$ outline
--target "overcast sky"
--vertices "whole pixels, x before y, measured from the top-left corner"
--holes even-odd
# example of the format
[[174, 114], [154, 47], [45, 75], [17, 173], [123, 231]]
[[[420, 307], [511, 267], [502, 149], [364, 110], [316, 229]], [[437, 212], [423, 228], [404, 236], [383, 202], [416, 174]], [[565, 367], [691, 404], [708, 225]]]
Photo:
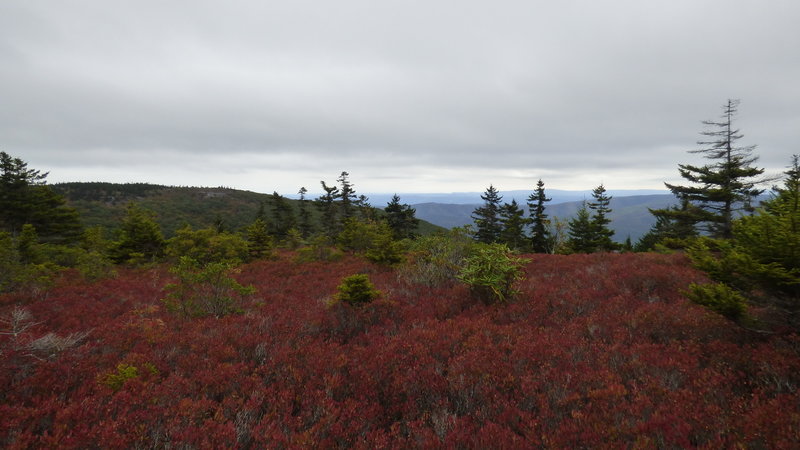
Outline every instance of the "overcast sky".
[[71, 181], [147, 182], [174, 185], [227, 186], [260, 192], [293, 194], [302, 186], [318, 193], [320, 180], [334, 181], [343, 169], [349, 172], [358, 192], [434, 192], [481, 191], [491, 183], [502, 190], [532, 189], [540, 177], [553, 189], [590, 189], [603, 182], [608, 189], [663, 188], [663, 181], [677, 181], [677, 163], [703, 163], [702, 158], [685, 152], [697, 147], [703, 120], [717, 118], [728, 97], [742, 99], [737, 124], [745, 135], [741, 144], [756, 144], [761, 166], [780, 173], [800, 146], [800, 0], [536, 1], [337, 0], [231, 1], [1, 0], [0, 5], [0, 149], [50, 174], [48, 182]]

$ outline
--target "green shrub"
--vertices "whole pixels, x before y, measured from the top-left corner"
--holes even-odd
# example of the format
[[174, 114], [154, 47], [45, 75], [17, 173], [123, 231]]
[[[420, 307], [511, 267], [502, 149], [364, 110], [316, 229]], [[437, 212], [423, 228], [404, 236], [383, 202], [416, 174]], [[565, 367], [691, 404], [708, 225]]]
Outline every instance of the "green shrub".
[[404, 258], [404, 247], [403, 243], [394, 239], [388, 225], [382, 224], [383, 232], [375, 237], [373, 241], [373, 245], [367, 250], [365, 255], [367, 259], [378, 264], [391, 265], [399, 264]]
[[393, 232], [386, 222], [364, 221], [352, 218], [345, 221], [343, 229], [337, 238], [337, 244], [341, 250], [366, 254], [366, 258], [377, 263], [391, 265], [399, 263], [403, 260], [403, 246], [395, 240]]
[[353, 305], [360, 305], [368, 303], [380, 297], [383, 294], [375, 288], [366, 274], [356, 274], [344, 278], [341, 283], [337, 288], [338, 293], [334, 295], [334, 300], [338, 302], [344, 302]]
[[248, 242], [239, 235], [225, 232], [218, 232], [212, 228], [194, 230], [187, 225], [176, 232], [176, 236], [168, 240], [165, 254], [176, 259], [184, 256], [188, 256], [202, 264], [214, 262], [230, 261], [236, 263], [243, 261], [248, 258]]
[[239, 271], [230, 262], [212, 262], [201, 265], [196, 261], [188, 257], [182, 257], [177, 265], [169, 270], [178, 277], [178, 283], [170, 283], [164, 288], [169, 292], [163, 301], [168, 310], [178, 312], [187, 317], [210, 315], [217, 317], [241, 311], [237, 305], [237, 301], [255, 293], [255, 287], [241, 285], [231, 275]]
[[465, 228], [457, 228], [446, 232], [419, 238], [412, 243], [407, 260], [398, 270], [398, 277], [407, 283], [435, 287], [446, 285], [455, 282], [464, 260], [477, 244], [470, 236], [470, 231]]
[[121, 363], [116, 366], [116, 371], [107, 373], [100, 377], [99, 383], [108, 387], [115, 391], [120, 390], [126, 381], [135, 378], [139, 376], [137, 367], [127, 364]]
[[510, 256], [508, 247], [501, 244], [481, 244], [475, 248], [472, 254], [464, 260], [464, 264], [457, 276], [459, 280], [469, 285], [473, 296], [488, 304], [496, 302], [505, 302], [518, 293], [514, 288], [514, 283], [523, 278], [523, 265], [529, 261], [523, 258]]
[[330, 238], [324, 235], [318, 235], [311, 238], [307, 247], [304, 247], [298, 250], [297, 260], [300, 262], [325, 261], [335, 261], [341, 259], [343, 255], [341, 251], [333, 247]]
[[292, 250], [296, 250], [304, 245], [304, 240], [302, 235], [300, 231], [296, 228], [292, 228], [287, 231], [285, 241], [284, 239], [283, 245], [287, 248]]
[[721, 283], [705, 284], [698, 284], [692, 283], [685, 295], [693, 302], [707, 308], [732, 320], [738, 320], [744, 317], [747, 301], [743, 296], [725, 284]]

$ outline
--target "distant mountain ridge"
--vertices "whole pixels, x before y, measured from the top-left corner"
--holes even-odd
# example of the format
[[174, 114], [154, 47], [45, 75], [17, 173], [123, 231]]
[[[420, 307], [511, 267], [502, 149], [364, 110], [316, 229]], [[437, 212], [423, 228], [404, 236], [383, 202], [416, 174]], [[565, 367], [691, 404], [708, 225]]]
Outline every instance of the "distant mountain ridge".
[[[619, 242], [623, 242], [628, 236], [634, 242], [647, 232], [655, 222], [654, 216], [649, 212], [649, 208], [653, 209], [664, 208], [677, 203], [674, 196], [670, 194], [614, 196], [610, 204], [612, 211], [609, 217], [612, 221], [609, 227], [615, 231], [614, 239]], [[448, 228], [472, 224], [471, 212], [482, 203], [466, 204], [447, 204], [431, 202], [411, 205], [416, 209], [417, 217], [437, 225]], [[583, 197], [578, 201], [568, 201], [555, 203], [555, 199], [546, 205], [546, 213], [551, 217], [556, 217], [565, 221], [575, 216], [583, 202]], [[591, 199], [590, 194], [587, 198]]]
[[[406, 193], [398, 192], [397, 195], [401, 198], [401, 203], [414, 204], [432, 203], [449, 204], [468, 204], [473, 205], [482, 203], [481, 196], [483, 192], [424, 193]], [[548, 204], [554, 204], [591, 199], [592, 190], [582, 190], [578, 191], [551, 189], [546, 189], [546, 195], [553, 200]], [[642, 190], [607, 190], [608, 195], [615, 197], [621, 197], [655, 195], [671, 195], [668, 190], [640, 189]], [[505, 202], [509, 202], [513, 199], [523, 206], [533, 190], [512, 190], [499, 192]], [[383, 207], [389, 202], [394, 194], [388, 193], [367, 193], [371, 204], [377, 207]]]

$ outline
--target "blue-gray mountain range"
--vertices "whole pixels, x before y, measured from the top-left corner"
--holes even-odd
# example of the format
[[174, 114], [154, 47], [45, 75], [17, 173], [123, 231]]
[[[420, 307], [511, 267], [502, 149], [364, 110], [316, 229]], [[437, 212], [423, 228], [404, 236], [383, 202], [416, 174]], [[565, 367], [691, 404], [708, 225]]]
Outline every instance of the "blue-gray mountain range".
[[[664, 208], [677, 203], [675, 197], [666, 190], [609, 190], [608, 194], [612, 196], [611, 205], [612, 211], [609, 216], [612, 221], [610, 226], [615, 232], [614, 239], [622, 243], [628, 236], [634, 242], [647, 232], [656, 221], [648, 209]], [[481, 193], [425, 194], [399, 194], [401, 203], [406, 203], [415, 208], [417, 217], [437, 225], [447, 228], [456, 227], [474, 223], [471, 217], [474, 210], [482, 204]], [[592, 200], [591, 191], [546, 190], [546, 195], [553, 200], [546, 204], [546, 213], [551, 217], [556, 217], [565, 221], [575, 216], [583, 202]], [[501, 193], [504, 202], [509, 202], [513, 199], [527, 211], [526, 203], [531, 191], [506, 191]], [[391, 199], [391, 194], [372, 194], [369, 201], [373, 206], [382, 207]]]

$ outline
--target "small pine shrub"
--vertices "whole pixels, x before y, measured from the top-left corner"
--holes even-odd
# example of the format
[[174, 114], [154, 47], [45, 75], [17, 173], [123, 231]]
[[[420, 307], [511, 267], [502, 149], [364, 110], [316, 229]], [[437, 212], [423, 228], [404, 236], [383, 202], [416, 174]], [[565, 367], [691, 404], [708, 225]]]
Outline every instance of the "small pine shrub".
[[723, 316], [732, 320], [739, 320], [743, 318], [746, 311], [746, 307], [747, 301], [742, 295], [723, 283], [701, 284], [692, 283], [685, 295], [693, 302], [709, 309]]
[[469, 231], [462, 228], [452, 230], [448, 232], [419, 238], [413, 242], [406, 263], [400, 266], [397, 277], [408, 284], [418, 284], [430, 287], [438, 287], [454, 283], [465, 259], [477, 244], [469, 235]]
[[356, 274], [344, 278], [337, 288], [337, 294], [335, 294], [334, 299], [337, 302], [343, 302], [352, 305], [361, 305], [369, 303], [383, 295], [373, 285], [366, 274]]
[[135, 366], [123, 363], [117, 365], [115, 372], [109, 372], [99, 378], [99, 383], [108, 387], [115, 391], [120, 390], [126, 381], [135, 378], [139, 376], [138, 370]]
[[340, 260], [344, 254], [341, 251], [332, 246], [331, 240], [327, 237], [323, 235], [318, 235], [310, 239], [309, 245], [298, 250], [297, 258], [298, 262], [328, 261], [328, 262]]
[[185, 256], [180, 259], [180, 263], [169, 270], [179, 278], [178, 283], [168, 284], [165, 288], [168, 292], [167, 296], [162, 300], [169, 310], [178, 312], [187, 317], [209, 315], [213, 315], [217, 317], [241, 311], [237, 306], [237, 302], [243, 298], [255, 293], [255, 288], [251, 286], [242, 286], [231, 275], [239, 271], [229, 262], [213, 262], [201, 265], [191, 258]]
[[505, 302], [518, 293], [514, 288], [514, 283], [523, 278], [522, 265], [529, 260], [509, 255], [510, 251], [504, 244], [489, 244], [477, 246], [472, 255], [466, 258], [457, 278], [469, 286], [474, 297], [478, 298], [487, 304], [498, 302]]

